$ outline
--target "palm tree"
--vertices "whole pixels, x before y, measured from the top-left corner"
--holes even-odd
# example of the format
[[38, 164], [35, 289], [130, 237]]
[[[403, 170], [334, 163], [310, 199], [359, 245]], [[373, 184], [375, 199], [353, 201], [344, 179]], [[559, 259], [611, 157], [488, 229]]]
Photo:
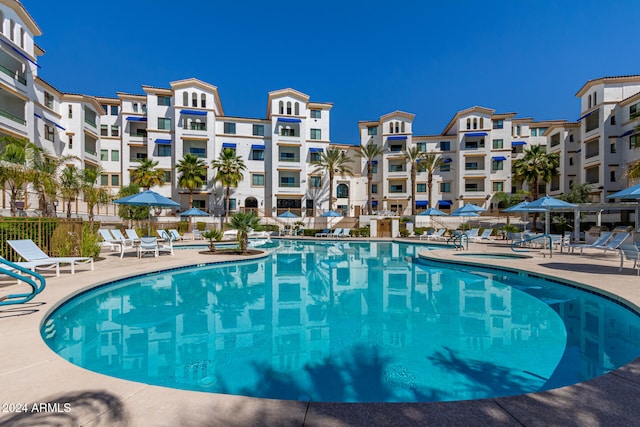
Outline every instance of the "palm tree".
[[225, 189], [225, 222], [228, 221], [230, 195], [230, 188], [237, 185], [244, 177], [243, 172], [246, 168], [241, 156], [236, 156], [235, 150], [226, 147], [220, 154], [219, 158], [212, 161], [212, 167], [217, 170], [215, 177], [215, 180], [220, 182]]
[[[559, 155], [555, 153], [546, 153], [546, 147], [539, 145], [533, 145], [530, 149], [525, 150], [523, 158], [515, 161], [512, 166], [512, 174], [515, 181], [528, 183], [531, 194], [532, 200], [538, 199], [538, 186], [539, 182], [549, 183], [554, 176], [558, 175], [559, 159]], [[535, 223], [537, 219], [537, 213], [534, 214], [532, 230], [535, 231]]]
[[162, 186], [164, 183], [164, 172], [161, 170], [155, 169], [159, 162], [148, 159], [140, 159], [138, 167], [131, 173], [132, 183], [148, 190], [153, 186]]
[[67, 204], [66, 213], [67, 218], [71, 218], [71, 202], [77, 198], [81, 191], [81, 171], [76, 168], [75, 165], [70, 164], [63, 168], [60, 177], [60, 191], [64, 202], [66, 201]]
[[74, 156], [65, 156], [57, 158], [50, 155], [43, 150], [34, 157], [32, 183], [34, 189], [38, 192], [39, 204], [42, 209], [42, 216], [47, 217], [53, 217], [56, 215], [54, 202], [58, 194], [60, 183], [58, 178], [59, 174], [59, 169], [68, 161], [78, 159]]
[[240, 244], [240, 249], [243, 254], [247, 254], [248, 238], [248, 233], [252, 230], [257, 230], [260, 226], [260, 219], [252, 212], [248, 213], [236, 213], [231, 217], [230, 228], [238, 230], [238, 240]]
[[333, 209], [333, 181], [335, 173], [352, 176], [352, 172], [350, 168], [351, 159], [347, 157], [345, 151], [335, 148], [329, 148], [324, 152], [320, 153], [319, 159], [310, 163], [316, 168], [312, 171], [312, 174], [316, 174], [325, 172], [328, 173], [329, 181], [329, 210]]
[[372, 138], [366, 145], [362, 144], [360, 147], [360, 153], [362, 157], [366, 160], [367, 164], [367, 205], [368, 213], [371, 214], [372, 212], [372, 202], [371, 191], [373, 179], [373, 170], [372, 163], [376, 157], [380, 157], [385, 151], [385, 149], [373, 143]]
[[189, 202], [188, 207], [191, 208], [193, 203], [193, 191], [202, 187], [206, 182], [207, 177], [206, 164], [203, 160], [195, 155], [187, 153], [176, 165], [176, 169], [180, 174], [178, 178], [178, 185], [183, 188], [187, 189], [189, 193]]
[[94, 217], [93, 211], [96, 204], [107, 204], [110, 198], [109, 194], [105, 188], [96, 185], [98, 180], [103, 170], [102, 168], [85, 168], [80, 175], [80, 185], [87, 207], [89, 221], [93, 223]]
[[33, 177], [33, 160], [36, 154], [42, 150], [27, 139], [23, 139], [10, 136], [0, 137], [0, 183], [2, 183], [4, 188], [8, 187], [10, 198], [10, 208], [13, 216], [17, 215], [17, 199], [31, 181]]
[[423, 170], [427, 172], [428, 176], [427, 184], [428, 194], [428, 208], [433, 206], [432, 200], [433, 178], [434, 173], [436, 169], [440, 168], [444, 163], [443, 157], [433, 152], [428, 153], [424, 153], [420, 161], [420, 166]]
[[425, 153], [420, 151], [417, 146], [413, 146], [402, 151], [402, 153], [406, 163], [410, 165], [411, 193], [411, 215], [415, 215], [415, 204], [416, 182], [418, 168], [421, 172], [424, 168], [421, 162], [425, 155]]

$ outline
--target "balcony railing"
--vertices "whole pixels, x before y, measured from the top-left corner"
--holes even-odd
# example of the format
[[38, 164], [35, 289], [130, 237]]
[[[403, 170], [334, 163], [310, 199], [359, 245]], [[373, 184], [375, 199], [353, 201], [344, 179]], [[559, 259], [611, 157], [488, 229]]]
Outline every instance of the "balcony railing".
[[191, 123], [189, 126], [189, 130], [207, 131], [206, 125], [206, 123]]
[[280, 160], [282, 162], [300, 162], [300, 158], [298, 157], [280, 157], [279, 161]]
[[84, 122], [87, 124], [91, 125], [92, 127], [97, 128], [97, 126], [95, 122], [96, 121], [93, 121], [89, 119], [85, 118]]
[[300, 187], [300, 182], [280, 182], [280, 187], [282, 187], [295, 188]]
[[8, 112], [4, 110], [0, 109], [0, 116], [7, 118], [22, 125], [26, 125], [26, 120], [23, 119]]
[[0, 65], [0, 72], [1, 72], [14, 79], [21, 83], [21, 84], [26, 85], [26, 79], [17, 72], [18, 71], [11, 70], [7, 68], [2, 65]]

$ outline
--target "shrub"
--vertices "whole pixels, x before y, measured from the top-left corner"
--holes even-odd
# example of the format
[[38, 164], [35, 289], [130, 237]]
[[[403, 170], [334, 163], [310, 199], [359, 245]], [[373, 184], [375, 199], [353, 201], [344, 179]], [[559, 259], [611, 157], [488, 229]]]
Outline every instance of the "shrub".
[[97, 232], [97, 224], [92, 227], [89, 223], [84, 223], [82, 229], [81, 252], [81, 256], [88, 257], [97, 258], [100, 253], [100, 249], [99, 238]]
[[200, 231], [204, 231], [206, 229], [207, 223], [203, 222], [196, 222], [196, 229]]
[[363, 227], [358, 229], [358, 233], [360, 237], [370, 237], [370, 231], [369, 227]]
[[188, 231], [189, 227], [189, 222], [187, 221], [179, 221], [176, 226], [177, 231], [181, 234], [183, 234]]

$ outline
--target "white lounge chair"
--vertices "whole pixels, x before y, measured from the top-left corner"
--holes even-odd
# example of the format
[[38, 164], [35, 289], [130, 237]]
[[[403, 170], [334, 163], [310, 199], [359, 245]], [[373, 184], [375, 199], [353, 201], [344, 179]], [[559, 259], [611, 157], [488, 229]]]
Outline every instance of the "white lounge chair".
[[126, 229], [125, 231], [127, 238], [133, 241], [134, 242], [139, 242], [140, 240], [140, 238], [137, 233], [135, 229]]
[[201, 231], [197, 229], [194, 229], [192, 232], [194, 241], [195, 240], [203, 240], [204, 238]]
[[470, 239], [475, 242], [481, 242], [484, 240], [491, 240], [491, 235], [493, 231], [494, 230], [489, 228], [484, 230], [483, 231], [480, 235]]
[[179, 240], [183, 240], [183, 236], [181, 236], [177, 230], [178, 229], [169, 229], [169, 234], [171, 238], [171, 240], [177, 241]]
[[159, 253], [158, 248], [158, 238], [149, 236], [145, 236], [141, 238], [140, 244], [137, 248], [137, 252], [138, 258], [142, 258], [145, 253], [151, 253], [154, 257], [158, 257]]
[[[54, 262], [47, 260], [42, 261], [30, 261], [32, 262], [27, 261], [13, 262], [12, 263], [24, 268], [26, 268], [32, 271], [36, 271], [36, 269], [40, 269], [47, 270], [55, 268], [56, 273], [56, 277], [59, 277], [60, 273], [59, 265], [60, 263], [56, 261]], [[8, 266], [4, 264], [3, 268], [7, 268]], [[1, 255], [0, 258], [1, 259], [6, 260]]]
[[133, 240], [126, 237], [123, 234], [119, 229], [111, 229], [111, 233], [114, 237], [116, 242], [120, 245], [120, 257], [123, 258], [124, 254], [127, 249], [136, 249], [136, 247]]
[[[440, 229], [439, 229], [435, 232], [429, 235], [425, 236], [426, 240], [440, 240], [444, 238], [444, 233], [446, 232], [446, 228], [442, 228]], [[421, 241], [423, 236], [420, 237]]]
[[634, 244], [624, 244], [620, 246], [621, 256], [621, 261], [619, 270], [622, 271], [623, 263], [625, 259], [633, 261], [633, 266], [632, 268], [636, 270], [638, 276], [640, 273], [640, 256], [640, 251], [638, 247]]
[[337, 228], [332, 232], [328, 234], [328, 237], [341, 237], [342, 233], [343, 233], [343, 229], [341, 228]]
[[332, 231], [328, 228], [326, 228], [320, 232], [315, 234], [315, 237], [328, 237], [328, 236], [331, 232]]
[[44, 252], [30, 239], [25, 239], [23, 240], [8, 240], [7, 242], [25, 261], [30, 262], [69, 263], [71, 267], [71, 274], [75, 274], [75, 264], [89, 264], [92, 271], [94, 270], [93, 258], [89, 257], [50, 257]]
[[100, 247], [108, 247], [111, 251], [120, 250], [120, 242], [116, 240], [108, 229], [99, 229], [98, 231], [102, 239], [100, 243]]
[[583, 253], [583, 249], [588, 248], [599, 248], [605, 245], [609, 240], [613, 234], [612, 232], [602, 232], [600, 236], [596, 240], [590, 244], [569, 244], [568, 247], [570, 254], [576, 249], [580, 249], [580, 255], [584, 254]]
[[607, 244], [602, 247], [594, 248], [597, 249], [601, 249], [605, 251], [605, 255], [607, 251], [619, 251], [621, 246], [629, 236], [631, 234], [627, 232], [622, 232], [616, 234]]
[[343, 228], [342, 230], [342, 234], [338, 237], [351, 237], [350, 233], [351, 229], [352, 228]]
[[472, 240], [478, 237], [479, 229], [480, 228], [474, 228], [465, 232], [466, 236], [467, 236], [468, 240]]
[[238, 239], [238, 230], [234, 230], [236, 229], [232, 230], [227, 230], [223, 232], [222, 240], [234, 240], [234, 241]]
[[171, 238], [169, 234], [166, 230], [157, 230], [157, 233], [160, 240], [168, 241], [172, 239]]

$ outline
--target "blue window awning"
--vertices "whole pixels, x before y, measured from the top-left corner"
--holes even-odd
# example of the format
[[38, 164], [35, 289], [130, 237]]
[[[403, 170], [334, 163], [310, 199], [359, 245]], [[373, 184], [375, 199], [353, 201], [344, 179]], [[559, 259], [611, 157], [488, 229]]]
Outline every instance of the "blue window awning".
[[463, 136], [468, 137], [481, 137], [486, 136], [489, 134], [486, 132], [473, 132], [471, 133], [467, 133]]
[[416, 207], [425, 207], [425, 209], [428, 205], [428, 200], [416, 200]]
[[597, 109], [595, 110], [594, 110], [581, 116], [581, 117], [576, 120], [579, 121], [580, 121], [585, 118], [589, 116], [599, 110]]
[[376, 200], [372, 200], [371, 203], [372, 207], [377, 207], [378, 203], [378, 201]]
[[452, 205], [452, 201], [450, 200], [441, 200], [438, 202], [439, 206], [444, 207], [448, 207]]
[[495, 161], [503, 161], [507, 160], [507, 158], [503, 156], [496, 156], [492, 157], [492, 160]]
[[66, 130], [65, 128], [54, 121], [47, 118], [34, 113], [34, 116], [48, 122], [52, 124], [56, 127], [64, 131], [65, 130]]
[[574, 152], [576, 153], [580, 153], [581, 151], [581, 149], [579, 149]]
[[377, 165], [378, 163], [378, 161], [374, 160], [372, 160], [371, 163], [373, 165]]
[[444, 160], [443, 158], [443, 163], [451, 163], [452, 161], [452, 159], [450, 158], [445, 158]]
[[389, 141], [396, 141], [407, 140], [407, 136], [405, 135], [401, 135], [397, 136], [390, 136], [386, 139]]
[[223, 143], [222, 146], [223, 149], [230, 148], [235, 149], [236, 147], [236, 143]]
[[622, 138], [630, 135], [634, 133], [635, 130], [631, 129], [633, 130], [629, 130], [625, 132], [617, 138]]
[[184, 109], [180, 111], [180, 114], [197, 115], [201, 116], [205, 116], [207, 115], [207, 111], [195, 110]]
[[526, 142], [524, 141], [512, 141], [511, 145], [514, 146], [521, 146], [526, 145]]
[[310, 149], [309, 147], [309, 152], [312, 153], [322, 153], [324, 149], [320, 148], [311, 147]]
[[276, 120], [279, 122], [290, 123], [300, 123], [301, 121], [301, 119], [297, 118], [286, 118], [280, 117]]
[[146, 122], [147, 120], [147, 118], [145, 117], [140, 117], [130, 116], [126, 118], [126, 121], [141, 122]]
[[171, 139], [156, 139], [155, 142], [156, 144], [161, 145], [171, 145]]
[[[265, 150], [265, 145], [259, 145], [255, 144], [251, 146], [252, 151], [253, 150]], [[224, 144], [223, 145], [224, 147]]]

